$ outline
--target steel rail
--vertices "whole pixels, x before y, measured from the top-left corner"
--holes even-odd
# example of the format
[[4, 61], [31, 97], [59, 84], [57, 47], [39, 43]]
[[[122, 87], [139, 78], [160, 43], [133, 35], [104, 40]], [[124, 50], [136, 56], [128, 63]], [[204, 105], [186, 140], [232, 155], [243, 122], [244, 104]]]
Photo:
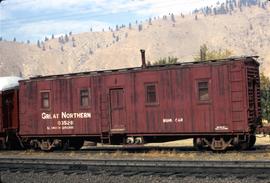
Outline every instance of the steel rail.
[[[245, 154], [255, 154], [266, 153], [270, 152], [270, 146], [268, 145], [258, 145], [251, 149], [247, 150], [240, 150], [238, 151], [230, 148], [225, 151], [212, 151], [207, 149], [202, 151], [197, 151], [194, 147], [190, 146], [183, 146], [179, 147], [175, 146], [84, 146], [82, 149], [78, 150], [71, 149], [65, 150], [56, 150], [50, 153], [57, 154], [62, 154], [64, 155], [71, 152], [77, 154], [101, 153], [108, 153], [108, 154], [117, 152], [122, 151], [120, 152], [137, 153], [146, 153], [155, 151], [159, 152], [163, 152], [184, 153], [214, 153], [212, 154], [221, 153], [230, 153], [239, 152]], [[5, 150], [0, 152], [0, 156], [2, 152], [6, 154], [10, 152], [10, 153], [15, 154], [22, 152], [27, 152], [30, 150]], [[35, 153], [39, 153], [44, 151], [39, 150], [35, 150]]]
[[108, 159], [104, 160], [100, 159], [91, 160], [83, 159], [56, 159], [34, 158], [4, 158], [0, 157], [0, 171], [8, 171], [6, 170], [15, 171], [26, 171], [24, 170], [33, 171], [53, 171], [72, 171], [79, 172], [77, 171], [90, 172], [102, 171], [111, 172], [130, 172], [149, 172], [172, 173], [181, 173], [185, 172], [213, 174], [221, 173], [242, 174], [249, 176], [261, 174], [269, 176], [270, 174], [270, 161], [190, 161], [168, 160], [118, 160]]

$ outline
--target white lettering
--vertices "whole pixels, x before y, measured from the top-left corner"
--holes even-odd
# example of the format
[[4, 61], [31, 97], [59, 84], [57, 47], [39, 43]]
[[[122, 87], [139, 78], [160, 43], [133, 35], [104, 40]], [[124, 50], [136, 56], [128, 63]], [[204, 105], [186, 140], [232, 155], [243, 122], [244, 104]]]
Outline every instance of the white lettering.
[[59, 117], [59, 114], [53, 114], [53, 118], [56, 119]]
[[91, 113], [72, 113], [62, 112], [61, 114], [61, 118], [64, 119], [79, 118], [91, 118]]
[[173, 120], [169, 118], [163, 118], [163, 123], [168, 123], [173, 122]]
[[51, 114], [43, 113], [41, 115], [42, 119], [52, 119]]
[[228, 130], [229, 129], [228, 126], [224, 126], [226, 125], [222, 126], [216, 126], [215, 130], [217, 131]]
[[183, 118], [163, 118], [162, 122], [163, 120], [163, 123], [174, 123], [172, 122], [178, 123], [183, 122]]
[[63, 130], [68, 129], [74, 129], [74, 126], [63, 126], [62, 128]]
[[175, 118], [175, 122], [183, 122], [183, 118]]
[[41, 118], [44, 119], [59, 119], [59, 117], [61, 117], [62, 120], [63, 119], [74, 119], [79, 118], [77, 119], [81, 118], [79, 119], [87, 118], [91, 118], [91, 113], [85, 113], [83, 112], [79, 113], [75, 113], [61, 112], [61, 116], [59, 114], [59, 113], [48, 114], [44, 112], [41, 114]]

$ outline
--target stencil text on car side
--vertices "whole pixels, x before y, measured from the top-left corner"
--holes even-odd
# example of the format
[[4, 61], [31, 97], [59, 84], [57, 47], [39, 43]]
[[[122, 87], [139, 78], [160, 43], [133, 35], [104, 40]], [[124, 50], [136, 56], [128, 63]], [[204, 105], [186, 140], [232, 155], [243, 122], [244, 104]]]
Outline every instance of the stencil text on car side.
[[177, 123], [183, 122], [183, 118], [163, 118], [162, 122], [165, 123], [174, 123], [172, 122]]

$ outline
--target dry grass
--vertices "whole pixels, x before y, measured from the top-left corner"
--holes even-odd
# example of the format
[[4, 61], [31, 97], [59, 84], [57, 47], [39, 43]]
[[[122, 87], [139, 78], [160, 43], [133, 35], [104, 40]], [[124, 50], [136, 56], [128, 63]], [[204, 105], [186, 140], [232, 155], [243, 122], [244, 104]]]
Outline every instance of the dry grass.
[[257, 135], [256, 138], [257, 136], [256, 141], [256, 145], [270, 145], [270, 135], [265, 136], [263, 135]]
[[[184, 139], [186, 140], [181, 140], [173, 141], [162, 143], [150, 143], [145, 146], [171, 146], [184, 147], [193, 146], [193, 139]], [[265, 135], [257, 135], [256, 138], [256, 145], [270, 145], [270, 137], [269, 135], [263, 136]]]
[[179, 140], [173, 141], [162, 143], [149, 143], [145, 145], [148, 146], [163, 146], [161, 147], [165, 146], [163, 147], [170, 146], [175, 146], [180, 147], [193, 146], [193, 139], [187, 139], [183, 140]]

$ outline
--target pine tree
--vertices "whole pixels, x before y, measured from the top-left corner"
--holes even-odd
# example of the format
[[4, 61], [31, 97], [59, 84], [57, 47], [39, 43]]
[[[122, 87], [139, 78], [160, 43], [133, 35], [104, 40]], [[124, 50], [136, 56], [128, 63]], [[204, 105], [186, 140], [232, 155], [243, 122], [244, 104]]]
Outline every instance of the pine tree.
[[[176, 57], [172, 57], [168, 56], [170, 57], [165, 58], [167, 57], [161, 58], [153, 63], [153, 65], [159, 65], [172, 64], [176, 64], [178, 62], [178, 58]], [[148, 64], [147, 62], [147, 65], [151, 65], [150, 61]]]
[[69, 40], [69, 38], [67, 34], [65, 34], [65, 42], [68, 42]]
[[262, 9], [266, 10], [266, 1], [264, 4], [263, 1], [261, 5]]
[[175, 22], [175, 18], [173, 12], [171, 15], [171, 21]]
[[138, 26], [138, 30], [139, 32], [142, 31], [143, 27], [142, 28], [142, 24], [139, 24]]
[[220, 11], [219, 9], [220, 14], [226, 14], [227, 12], [225, 8], [225, 6], [223, 2], [220, 7]]
[[58, 38], [58, 42], [62, 44], [64, 44], [64, 40], [63, 36], [61, 36]]
[[92, 55], [93, 53], [92, 49], [90, 47], [89, 49], [89, 54]]
[[219, 49], [220, 50], [209, 50], [206, 44], [202, 44], [204, 45], [200, 46], [200, 51], [198, 55], [194, 57], [194, 60], [197, 61], [211, 60], [220, 59], [228, 58], [228, 57], [232, 56], [232, 52], [231, 51], [227, 49], [223, 50]]
[[23, 78], [23, 75], [21, 69], [19, 69], [19, 77]]
[[238, 7], [237, 6], [236, 0], [233, 0], [234, 7]]
[[213, 9], [214, 15], [217, 15], [217, 9], [215, 8]]
[[41, 48], [40, 41], [38, 39], [37, 44], [38, 48]]
[[269, 120], [267, 121], [270, 122], [270, 78], [269, 78], [262, 73], [260, 75], [260, 82], [261, 98], [262, 115], [263, 119]]
[[148, 24], [151, 25], [152, 25], [152, 19], [150, 17], [148, 20]]
[[200, 59], [201, 61], [205, 61], [206, 59], [206, 54], [208, 49], [207, 48], [205, 44], [201, 46], [200, 49]]

